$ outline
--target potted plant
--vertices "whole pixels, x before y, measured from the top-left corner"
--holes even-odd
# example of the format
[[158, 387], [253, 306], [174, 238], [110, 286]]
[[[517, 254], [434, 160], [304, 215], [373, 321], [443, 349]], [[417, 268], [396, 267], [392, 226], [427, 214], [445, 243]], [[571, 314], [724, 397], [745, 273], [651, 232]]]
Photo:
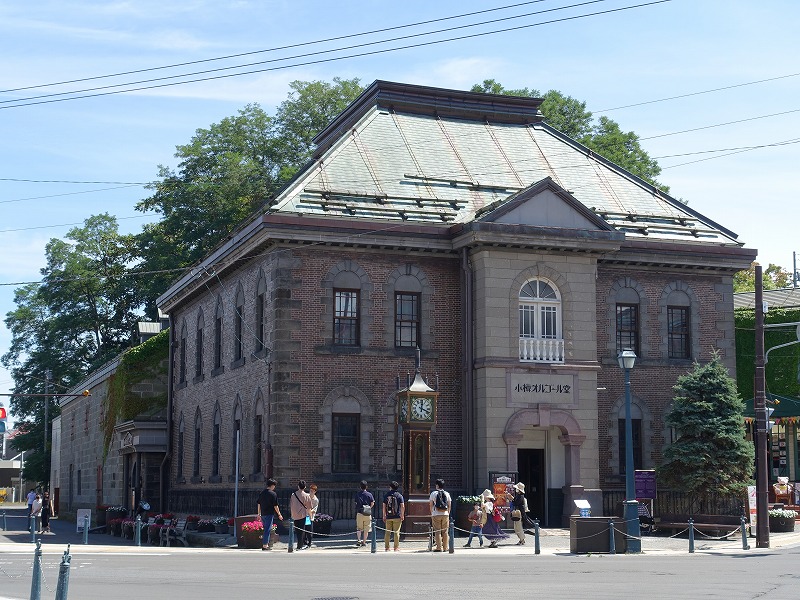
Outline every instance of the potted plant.
[[215, 527], [215, 532], [219, 534], [228, 534], [228, 519], [223, 516], [218, 516], [213, 519], [213, 523]]
[[161, 529], [166, 525], [155, 523], [147, 526], [148, 532], [148, 539], [151, 545], [159, 545], [160, 539]]
[[241, 536], [237, 541], [240, 548], [256, 549], [261, 547], [263, 543], [263, 535], [264, 531], [262, 522], [259, 518], [258, 520], [248, 521], [241, 524]]
[[186, 529], [192, 531], [197, 530], [198, 526], [198, 522], [200, 521], [200, 517], [195, 515], [188, 515], [186, 521]]
[[783, 509], [772, 509], [768, 511], [769, 529], [772, 532], [793, 532], [795, 529], [795, 520], [797, 516], [797, 512], [793, 510]]
[[107, 525], [112, 519], [121, 519], [127, 516], [128, 512], [127, 508], [123, 506], [108, 506], [106, 509], [106, 521]]
[[199, 519], [197, 526], [197, 531], [200, 533], [207, 533], [215, 531], [215, 526], [212, 520], [204, 519]]
[[116, 518], [108, 521], [108, 526], [110, 531], [113, 536], [120, 537], [122, 534], [122, 526], [123, 518]]
[[96, 509], [97, 519], [97, 526], [106, 526], [107, 522], [107, 513], [108, 505], [97, 505]]
[[227, 519], [228, 530], [228, 534], [231, 535], [236, 536], [235, 519], [231, 517]]
[[333, 516], [323, 513], [317, 513], [314, 519], [313, 530], [315, 534], [330, 535], [331, 531]]
[[135, 520], [127, 518], [122, 520], [122, 537], [130, 540], [134, 538]]

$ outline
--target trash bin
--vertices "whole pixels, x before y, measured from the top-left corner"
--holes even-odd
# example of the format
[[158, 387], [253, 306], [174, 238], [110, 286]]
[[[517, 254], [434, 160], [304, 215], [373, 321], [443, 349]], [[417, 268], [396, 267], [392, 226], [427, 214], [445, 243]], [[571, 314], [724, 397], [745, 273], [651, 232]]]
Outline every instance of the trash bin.
[[[610, 552], [609, 517], [581, 517], [572, 516], [570, 520], [570, 552], [575, 553]], [[626, 553], [627, 547], [625, 533], [622, 528], [623, 524], [621, 521], [614, 521], [614, 528], [615, 552], [620, 553]]]

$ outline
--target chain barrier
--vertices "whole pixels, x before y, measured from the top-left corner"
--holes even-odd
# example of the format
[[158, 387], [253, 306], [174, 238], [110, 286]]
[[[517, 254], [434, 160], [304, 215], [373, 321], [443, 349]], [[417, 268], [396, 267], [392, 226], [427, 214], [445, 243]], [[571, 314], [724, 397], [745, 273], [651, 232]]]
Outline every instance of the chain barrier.
[[41, 575], [41, 582], [44, 586], [47, 591], [52, 593], [55, 592], [55, 589], [52, 589], [48, 586], [45, 574], [44, 564], [41, 555], [38, 556], [39, 564], [39, 571]]

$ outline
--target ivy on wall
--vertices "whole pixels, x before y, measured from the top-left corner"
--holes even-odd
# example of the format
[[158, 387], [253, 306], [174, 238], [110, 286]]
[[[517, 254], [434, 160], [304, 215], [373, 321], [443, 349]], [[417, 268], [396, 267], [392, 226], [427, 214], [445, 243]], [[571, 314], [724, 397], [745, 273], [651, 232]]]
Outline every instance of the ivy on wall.
[[169, 330], [164, 330], [143, 343], [126, 351], [120, 358], [120, 362], [114, 374], [109, 377], [108, 392], [105, 399], [105, 414], [103, 426], [104, 434], [104, 456], [108, 452], [115, 427], [118, 423], [131, 420], [140, 415], [155, 412], [167, 406], [167, 393], [144, 395], [133, 392], [134, 387], [149, 380], [162, 380], [166, 377], [169, 348]]
[[[755, 315], [753, 309], [736, 309], [735, 314], [736, 338], [736, 360], [737, 386], [743, 400], [754, 398], [755, 349]], [[768, 393], [800, 398], [800, 343], [770, 351], [765, 370], [766, 389]], [[797, 340], [795, 325], [786, 327], [765, 329], [765, 351], [776, 346]], [[765, 316], [765, 324], [800, 322], [800, 308], [782, 308], [770, 307]]]

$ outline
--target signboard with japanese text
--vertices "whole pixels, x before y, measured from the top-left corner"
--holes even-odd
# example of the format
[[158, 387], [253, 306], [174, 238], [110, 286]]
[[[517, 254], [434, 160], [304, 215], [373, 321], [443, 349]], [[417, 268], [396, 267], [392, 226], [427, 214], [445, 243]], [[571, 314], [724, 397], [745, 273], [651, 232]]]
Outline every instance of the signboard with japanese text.
[[89, 522], [91, 525], [91, 509], [77, 509], [77, 513], [76, 518], [77, 518], [76, 525], [76, 533], [83, 533], [83, 530], [86, 516], [90, 517], [89, 518]]
[[513, 486], [517, 483], [518, 472], [490, 472], [490, 488], [495, 499], [494, 506], [503, 507], [508, 505], [510, 501], [506, 498], [506, 494], [514, 494]]
[[748, 503], [749, 515], [751, 527], [751, 531], [755, 531], [757, 520], [756, 495], [756, 486], [747, 486], [748, 494]]
[[657, 491], [656, 482], [656, 475], [655, 470], [636, 470], [634, 473], [635, 495], [637, 499], [655, 499]]
[[534, 403], [563, 404], [572, 404], [575, 400], [574, 377], [570, 375], [536, 374], [532, 373], [511, 373], [509, 377], [509, 392], [510, 398], [513, 403], [529, 404]]

